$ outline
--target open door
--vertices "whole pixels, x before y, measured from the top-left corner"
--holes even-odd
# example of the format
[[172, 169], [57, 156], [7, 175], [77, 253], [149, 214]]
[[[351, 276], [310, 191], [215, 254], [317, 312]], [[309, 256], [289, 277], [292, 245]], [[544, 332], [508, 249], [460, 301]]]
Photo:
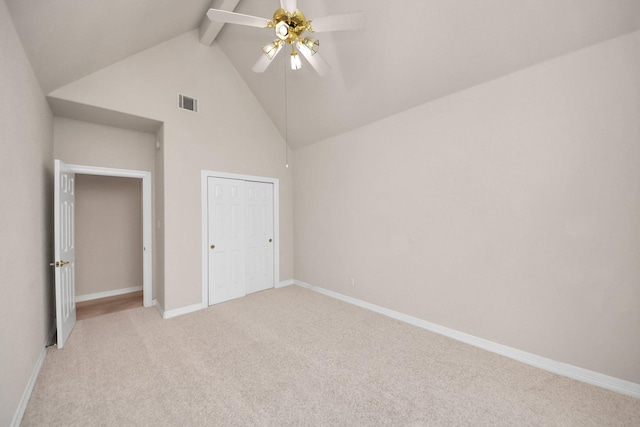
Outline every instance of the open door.
[[55, 160], [54, 220], [55, 270], [56, 313], [57, 331], [57, 348], [63, 348], [64, 344], [68, 338], [76, 322], [75, 291], [75, 282], [74, 278], [75, 264], [74, 211], [75, 205], [75, 174], [69, 167], [59, 160]]

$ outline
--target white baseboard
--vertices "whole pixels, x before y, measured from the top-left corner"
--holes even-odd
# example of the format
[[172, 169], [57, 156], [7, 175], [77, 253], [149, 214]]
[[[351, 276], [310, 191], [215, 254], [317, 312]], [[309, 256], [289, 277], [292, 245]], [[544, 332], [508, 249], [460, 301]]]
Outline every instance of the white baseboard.
[[510, 347], [439, 325], [354, 298], [329, 290], [311, 285], [302, 281], [294, 280], [295, 284], [302, 287], [378, 313], [404, 322], [454, 339], [512, 359], [547, 371], [606, 389], [632, 397], [640, 399], [640, 384], [638, 384], [543, 357]]
[[81, 302], [120, 295], [140, 291], [144, 290], [142, 286], [124, 288], [108, 291], [91, 294], [81, 295], [77, 295], [75, 298], [75, 302]]
[[162, 315], [163, 319], [168, 319], [198, 311], [207, 307], [200, 303], [192, 305], [171, 310], [164, 310], [158, 303], [157, 306]]
[[293, 279], [288, 279], [290, 280], [281, 281], [273, 287], [277, 289], [293, 285], [295, 284], [295, 281]]
[[19, 427], [20, 425], [37, 379], [44, 362], [48, 349], [48, 347], [52, 340], [56, 330], [55, 322], [48, 335], [48, 337], [40, 353], [26, 387], [24, 391], [13, 418], [10, 424], [11, 427]]
[[[196, 304], [189, 306], [183, 307], [176, 309], [165, 311], [158, 301], [154, 299], [153, 302], [163, 318], [164, 319], [168, 319], [182, 315], [191, 313], [199, 310], [208, 308], [208, 305], [204, 304]], [[275, 285], [274, 286], [275, 289], [281, 288], [295, 284], [295, 280], [292, 279], [288, 280], [282, 281]]]

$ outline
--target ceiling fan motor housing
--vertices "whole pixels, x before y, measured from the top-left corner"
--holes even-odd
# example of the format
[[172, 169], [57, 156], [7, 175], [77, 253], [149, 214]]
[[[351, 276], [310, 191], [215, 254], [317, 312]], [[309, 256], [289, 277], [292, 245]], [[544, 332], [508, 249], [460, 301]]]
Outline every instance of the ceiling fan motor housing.
[[310, 30], [310, 21], [307, 21], [304, 15], [300, 10], [296, 10], [293, 12], [289, 12], [282, 8], [280, 8], [274, 12], [273, 19], [270, 26], [275, 28], [277, 37], [290, 44], [294, 44], [306, 30]]

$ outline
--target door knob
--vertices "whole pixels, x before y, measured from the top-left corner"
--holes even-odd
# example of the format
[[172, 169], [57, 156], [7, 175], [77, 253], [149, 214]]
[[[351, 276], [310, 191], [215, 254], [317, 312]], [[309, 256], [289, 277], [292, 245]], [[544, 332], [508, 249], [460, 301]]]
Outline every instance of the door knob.
[[273, 242], [272, 241], [272, 239], [269, 239], [269, 243]]
[[211, 249], [215, 249], [215, 245], [212, 244], [210, 247]]
[[65, 265], [69, 264], [69, 262], [63, 261], [59, 261], [57, 262], [52, 263], [48, 264], [51, 266], [55, 266], [57, 268], [61, 267]]

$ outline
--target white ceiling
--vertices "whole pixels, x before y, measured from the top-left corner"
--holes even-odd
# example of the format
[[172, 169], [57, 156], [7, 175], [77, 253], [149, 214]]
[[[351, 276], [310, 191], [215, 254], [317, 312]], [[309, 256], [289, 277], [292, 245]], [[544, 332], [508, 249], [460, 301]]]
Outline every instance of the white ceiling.
[[[288, 140], [293, 147], [303, 146], [347, 131], [426, 102], [505, 75], [523, 68], [599, 42], [640, 29], [640, 0], [406, 0], [397, 2], [372, 0], [298, 0], [298, 7], [310, 18], [362, 9], [367, 16], [367, 26], [364, 30], [317, 34], [321, 53], [334, 70], [328, 76], [320, 77], [305, 63], [301, 71], [286, 71], [288, 102]], [[199, 26], [212, 0], [5, 0], [41, 85], [46, 93], [138, 52]], [[255, 74], [250, 70], [260, 54], [262, 45], [274, 38], [271, 30], [226, 24], [216, 39], [280, 131], [285, 135], [285, 74], [287, 54], [284, 50], [264, 74]], [[278, 0], [241, 0], [235, 12], [270, 18], [279, 4]]]
[[49, 93], [56, 89], [123, 59], [197, 27], [211, 4], [211, 0], [14, 0], [5, 0], [30, 61], [45, 93]]

